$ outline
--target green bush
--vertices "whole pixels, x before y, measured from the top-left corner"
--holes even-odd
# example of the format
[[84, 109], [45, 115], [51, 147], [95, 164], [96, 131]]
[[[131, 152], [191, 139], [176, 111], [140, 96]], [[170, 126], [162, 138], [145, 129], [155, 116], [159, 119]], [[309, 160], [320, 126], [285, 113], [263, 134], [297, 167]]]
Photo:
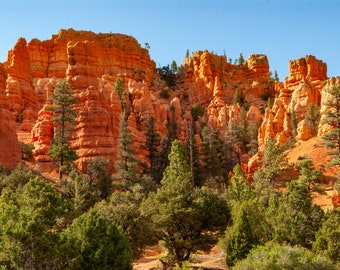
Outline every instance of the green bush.
[[170, 94], [168, 90], [163, 89], [162, 91], [161, 89], [160, 96], [162, 98], [168, 99], [170, 96]]
[[246, 259], [238, 262], [232, 269], [235, 270], [279, 270], [283, 269], [288, 270], [293, 270], [297, 269], [304, 270], [335, 270], [336, 268], [329, 259], [322, 256], [317, 255], [305, 248], [294, 246], [294, 247], [287, 245], [282, 246], [278, 244], [269, 243], [264, 246], [260, 246], [257, 248], [252, 250]]
[[202, 107], [197, 103], [196, 103], [192, 106], [191, 110], [191, 114], [194, 121], [197, 121], [199, 116], [203, 116], [204, 115], [204, 111]]
[[22, 159], [27, 160], [29, 160], [33, 158], [33, 147], [34, 149], [33, 145], [25, 143], [21, 141], [20, 143], [22, 155]]

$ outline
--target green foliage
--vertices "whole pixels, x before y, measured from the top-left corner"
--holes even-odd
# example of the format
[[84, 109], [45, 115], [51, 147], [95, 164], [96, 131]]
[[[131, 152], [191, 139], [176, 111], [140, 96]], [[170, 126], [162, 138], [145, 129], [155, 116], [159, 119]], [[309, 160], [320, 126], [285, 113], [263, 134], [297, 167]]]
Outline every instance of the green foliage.
[[87, 175], [81, 174], [81, 175], [74, 171], [72, 171], [68, 180], [61, 180], [60, 184], [61, 188], [62, 194], [68, 205], [69, 210], [68, 215], [69, 220], [73, 220], [74, 218], [79, 216], [89, 209], [95, 203], [95, 199], [91, 185]]
[[197, 103], [193, 104], [193, 105], [191, 109], [191, 115], [193, 120], [196, 121], [197, 121], [199, 116], [203, 116], [204, 115], [204, 111], [202, 107]]
[[245, 61], [245, 60], [242, 53], [241, 52], [237, 61], [238, 65], [243, 65]]
[[292, 181], [287, 187], [287, 190], [281, 199], [279, 199], [276, 205], [271, 205], [272, 209], [270, 210], [272, 214], [269, 222], [271, 222], [273, 229], [274, 240], [279, 243], [288, 243], [292, 245], [299, 245], [307, 248], [311, 248], [312, 244], [315, 240], [315, 235], [321, 226], [324, 217], [324, 213], [319, 206], [313, 204], [310, 192], [305, 185], [303, 185], [296, 181]]
[[0, 183], [0, 191], [5, 188], [11, 190], [15, 192], [20, 193], [25, 185], [29, 182], [29, 180], [35, 177], [35, 176], [32, 171], [31, 171], [27, 169], [21, 164], [19, 164], [17, 168], [12, 171], [11, 173], [7, 175], [7, 173], [3, 171], [3, 178], [1, 182]]
[[202, 130], [201, 134], [202, 138], [201, 148], [203, 155], [203, 160], [202, 169], [205, 180], [205, 185], [216, 187], [221, 187], [221, 185], [225, 185], [227, 183], [228, 177], [229, 168], [232, 169], [234, 165], [234, 160], [231, 156], [231, 145], [224, 142], [219, 138], [218, 130], [214, 130], [206, 125]]
[[170, 164], [165, 170], [163, 178], [161, 182], [162, 186], [154, 193], [150, 193], [149, 197], [144, 201], [142, 207], [143, 213], [151, 217], [151, 219], [155, 226], [155, 233], [159, 240], [163, 240], [168, 251], [168, 255], [174, 257], [179, 264], [186, 260], [190, 257], [191, 253], [197, 250], [209, 250], [217, 241], [219, 235], [226, 227], [229, 217], [229, 209], [225, 200], [218, 196], [204, 189], [196, 189], [192, 187], [190, 169], [187, 150], [181, 145], [179, 141], [175, 140], [172, 144], [171, 152], [169, 156]]
[[90, 177], [90, 179], [91, 185], [94, 191], [97, 198], [97, 200], [106, 199], [109, 197], [112, 191], [112, 171], [110, 168], [110, 161], [102, 157], [95, 157], [95, 158], [91, 160], [88, 166], [88, 173]]
[[297, 131], [298, 121], [295, 110], [293, 109], [290, 116], [290, 121], [292, 132], [292, 139], [295, 143], [295, 139], [297, 135]]
[[131, 247], [132, 257], [135, 260], [141, 257], [146, 247], [157, 243], [157, 239], [155, 237], [152, 224], [149, 218], [141, 213], [140, 206], [141, 201], [145, 196], [141, 191], [139, 186], [135, 186], [134, 191], [117, 192], [113, 193], [109, 202], [103, 201], [96, 205], [96, 209], [108, 220], [117, 224], [125, 235], [127, 241]]
[[146, 144], [145, 142], [146, 147], [145, 147], [148, 152], [146, 156], [149, 160], [149, 164], [148, 173], [155, 182], [156, 184], [160, 184], [157, 180], [157, 176], [159, 168], [159, 163], [158, 165], [159, 157], [159, 150], [161, 142], [160, 135], [155, 129], [155, 119], [152, 115], [146, 124], [147, 130], [145, 136], [146, 134]]
[[26, 183], [21, 191], [14, 194], [12, 190], [7, 189], [2, 192], [0, 199], [0, 221], [2, 228], [0, 232], [0, 267], [7, 269], [55, 269], [56, 258], [56, 251], [58, 248], [58, 234], [61, 229], [59, 219], [64, 215], [65, 207], [61, 198], [55, 188], [41, 179], [36, 177], [31, 179]]
[[74, 270], [79, 269], [110, 269], [123, 270], [132, 269], [130, 248], [127, 243], [123, 235], [119, 230], [116, 224], [108, 221], [94, 209], [90, 209], [88, 212], [75, 219], [71, 225], [61, 233], [61, 255], [60, 265], [61, 269], [70, 269]]
[[178, 72], [178, 68], [177, 64], [175, 60], [173, 60], [171, 64], [171, 70], [173, 73], [177, 73]]
[[239, 90], [239, 88], [236, 88], [233, 99], [233, 103], [236, 104], [240, 104], [238, 105], [242, 106], [246, 103], [246, 99], [244, 94], [242, 90]]
[[246, 174], [244, 172], [241, 168], [239, 164], [238, 164], [234, 167], [233, 171], [233, 175], [229, 182], [228, 189], [228, 199], [229, 197], [231, 201], [244, 201], [249, 200], [252, 196], [252, 191], [250, 186], [246, 178]]
[[246, 257], [247, 255], [256, 243], [254, 236], [253, 236], [250, 224], [244, 209], [241, 208], [240, 212], [234, 221], [233, 226], [229, 228], [226, 234], [226, 239], [227, 244], [226, 251], [226, 261], [228, 266], [234, 266], [235, 262]]
[[313, 246], [314, 250], [330, 259], [335, 262], [339, 264], [340, 262], [340, 209], [337, 208], [330, 211], [327, 215], [327, 219], [323, 222], [322, 226], [316, 235], [316, 240]]
[[33, 157], [33, 148], [34, 148], [32, 144], [28, 144], [21, 141], [20, 144], [22, 155], [22, 159], [27, 160], [31, 160]]
[[297, 168], [299, 169], [300, 173], [300, 175], [298, 179], [298, 182], [307, 187], [308, 191], [313, 191], [311, 190], [317, 191], [321, 193], [325, 193], [324, 192], [321, 187], [317, 186], [317, 182], [321, 179], [322, 175], [323, 174], [319, 171], [314, 169], [313, 160], [305, 155], [298, 158]]
[[286, 155], [284, 152], [284, 148], [276, 143], [274, 139], [270, 137], [266, 144], [261, 163], [261, 167], [254, 173], [254, 178], [255, 180], [254, 185], [257, 193], [257, 197], [266, 205], [268, 204], [270, 197], [276, 193], [274, 190], [275, 182], [276, 178], [288, 167], [287, 163]]
[[158, 68], [157, 67], [157, 71], [161, 79], [164, 80], [168, 87], [173, 88], [176, 86], [176, 74], [177, 70], [174, 70], [171, 66], [171, 69], [169, 65]]
[[170, 96], [170, 94], [168, 90], [163, 90], [165, 89], [161, 90], [160, 95], [161, 99], [162, 98], [168, 99]]
[[321, 123], [327, 124], [332, 128], [323, 136], [323, 140], [326, 147], [331, 150], [328, 153], [332, 158], [330, 165], [340, 165], [340, 85], [335, 85], [328, 91], [329, 97], [324, 104], [328, 109], [324, 112], [324, 116]]
[[311, 103], [308, 105], [308, 109], [306, 113], [305, 119], [309, 126], [310, 126], [311, 130], [313, 133], [313, 135], [317, 135], [318, 127], [320, 119], [320, 108], [317, 104]]
[[279, 82], [279, 79], [277, 71], [275, 69], [274, 74], [274, 80], [278, 82]]
[[121, 79], [119, 78], [117, 78], [114, 85], [114, 90], [117, 94], [121, 103], [121, 108], [123, 113], [124, 112], [126, 108], [126, 97], [125, 88], [123, 83]]
[[137, 182], [138, 178], [137, 179], [138, 171], [138, 161], [136, 157], [137, 153], [133, 148], [133, 139], [126, 122], [124, 111], [121, 115], [120, 120], [119, 146], [120, 150], [118, 153], [118, 157], [119, 159], [116, 163], [116, 173], [114, 177], [116, 181], [116, 186], [120, 188], [130, 188]]
[[289, 270], [293, 270], [297, 269], [302, 270], [335, 270], [336, 268], [329, 260], [324, 257], [316, 255], [312, 252], [305, 248], [296, 246], [293, 247], [288, 245], [280, 245], [272, 243], [269, 243], [264, 246], [260, 246], [255, 249], [253, 249], [246, 259], [238, 262], [232, 269], [235, 270], [279, 270], [284, 269]]
[[57, 161], [59, 164], [59, 178], [62, 179], [62, 174], [70, 170], [73, 162], [77, 159], [77, 155], [75, 150], [71, 148], [69, 142], [72, 134], [73, 128], [77, 114], [77, 111], [73, 109], [73, 105], [78, 103], [76, 99], [73, 95], [73, 91], [65, 79], [60, 81], [56, 85], [55, 92], [51, 94], [50, 101], [52, 105], [46, 109], [54, 113], [54, 117], [50, 120], [55, 123], [55, 132], [51, 147], [48, 152], [51, 156], [53, 160]]

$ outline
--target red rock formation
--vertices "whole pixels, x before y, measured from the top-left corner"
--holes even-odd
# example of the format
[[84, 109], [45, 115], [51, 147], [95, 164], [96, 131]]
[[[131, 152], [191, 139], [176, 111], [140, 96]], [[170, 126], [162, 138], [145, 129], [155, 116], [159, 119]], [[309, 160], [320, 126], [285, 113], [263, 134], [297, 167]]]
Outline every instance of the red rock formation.
[[4, 168], [9, 169], [13, 169], [18, 163], [21, 159], [21, 149], [18, 140], [16, 132], [16, 128], [15, 123], [9, 109], [9, 103], [5, 93], [6, 81], [6, 76], [4, 68], [0, 62], [0, 163]]
[[267, 109], [259, 134], [259, 143], [260, 149], [264, 147], [266, 141], [269, 136], [274, 137], [280, 144], [284, 144], [293, 135], [291, 123], [293, 114], [296, 118], [297, 132], [296, 141], [302, 141], [307, 140], [314, 135], [303, 120], [305, 119], [309, 104], [313, 103], [320, 106], [320, 92], [322, 88], [322, 83], [327, 77], [327, 69], [326, 64], [312, 56], [309, 55], [303, 58], [289, 62], [290, 77], [286, 78], [283, 84], [277, 84], [276, 87], [279, 95], [271, 109]]
[[[144, 149], [146, 124], [151, 116], [155, 116], [155, 127], [164, 139], [167, 133], [167, 125], [170, 120], [176, 122], [178, 139], [185, 141], [189, 131], [189, 124], [192, 120], [191, 109], [194, 104], [201, 106], [205, 114], [194, 125], [199, 133], [200, 121], [206, 121], [224, 135], [227, 128], [234, 122], [238, 123], [241, 119], [242, 107], [233, 101], [236, 90], [242, 92], [249, 107], [245, 121], [261, 124], [258, 138], [260, 151], [255, 157], [261, 157], [261, 151], [270, 135], [281, 144], [286, 142], [293, 136], [291, 119], [294, 112], [297, 119], [297, 135], [295, 139], [299, 142], [310, 139], [314, 134], [304, 120], [309, 104], [314, 103], [320, 105], [327, 95], [327, 88], [339, 81], [329, 81], [322, 92], [322, 82], [327, 79], [327, 65], [313, 56], [309, 56], [289, 62], [290, 76], [282, 83], [273, 83], [269, 76], [269, 64], [266, 55], [250, 55], [243, 65], [228, 64], [226, 57], [203, 51], [198, 51], [184, 60], [177, 78], [176, 91], [169, 88], [158, 76], [155, 64], [150, 58], [147, 50], [141, 47], [133, 37], [120, 34], [97, 34], [90, 31], [61, 30], [48, 40], [44, 41], [34, 39], [27, 44], [24, 38], [20, 38], [14, 48], [9, 52], [7, 61], [0, 68], [0, 91], [1, 125], [8, 127], [8, 136], [14, 132], [16, 122], [16, 130], [23, 136], [31, 131], [35, 159], [39, 162], [47, 162], [51, 160], [47, 154], [53, 133], [52, 116], [46, 109], [48, 99], [58, 80], [66, 77], [80, 103], [74, 107], [79, 112], [71, 143], [72, 147], [77, 150], [79, 167], [84, 169], [92, 157], [101, 156], [108, 158], [114, 163], [117, 157], [120, 114], [123, 108], [113, 86], [117, 78], [121, 79], [125, 87], [127, 122], [134, 139], [134, 147], [140, 154], [139, 158], [144, 161], [146, 153]], [[266, 108], [263, 114], [266, 103], [262, 98], [264, 94], [274, 94], [278, 96], [271, 108]], [[249, 163], [248, 171], [253, 172], [258, 163], [258, 159], [243, 155], [242, 160]], [[19, 161], [17, 137], [13, 135], [16, 155], [11, 164]], [[160, 90], [168, 90], [171, 95], [168, 99], [160, 97]], [[319, 136], [326, 131], [327, 126], [319, 126]], [[0, 151], [0, 163], [3, 158]]]

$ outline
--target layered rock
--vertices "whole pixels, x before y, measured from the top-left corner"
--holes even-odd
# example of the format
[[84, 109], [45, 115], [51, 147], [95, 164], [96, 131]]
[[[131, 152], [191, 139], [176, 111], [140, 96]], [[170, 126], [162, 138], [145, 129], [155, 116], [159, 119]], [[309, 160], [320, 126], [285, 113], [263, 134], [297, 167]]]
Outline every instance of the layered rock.
[[6, 95], [5, 89], [6, 87], [6, 74], [3, 66], [0, 62], [0, 163], [4, 168], [9, 169], [13, 169], [18, 163], [21, 159], [21, 149], [18, 140], [16, 132], [16, 127], [15, 122], [12, 115], [10, 111], [10, 104]]
[[[261, 150], [264, 146], [269, 136], [275, 138], [278, 143], [283, 144], [291, 138], [298, 141], [303, 141], [307, 140], [316, 134], [304, 120], [310, 104], [314, 104], [320, 107], [322, 84], [327, 77], [327, 67], [325, 63], [317, 59], [313, 56], [307, 55], [306, 57], [295, 60], [289, 62], [289, 68], [290, 76], [285, 79], [284, 83], [275, 85], [279, 97], [275, 100], [272, 108], [267, 108], [264, 119], [259, 134], [259, 144]], [[297, 137], [292, 138], [293, 135]]]

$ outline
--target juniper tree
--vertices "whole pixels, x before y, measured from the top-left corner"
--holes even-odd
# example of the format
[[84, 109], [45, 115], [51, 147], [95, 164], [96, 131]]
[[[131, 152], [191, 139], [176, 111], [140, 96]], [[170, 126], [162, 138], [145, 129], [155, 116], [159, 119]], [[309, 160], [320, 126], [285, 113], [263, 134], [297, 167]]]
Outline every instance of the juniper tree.
[[324, 143], [327, 148], [332, 150], [329, 151], [329, 155], [333, 157], [330, 165], [340, 165], [340, 85], [334, 85], [328, 92], [330, 96], [325, 102], [324, 104], [328, 109], [324, 112], [324, 116], [322, 119], [322, 123], [329, 125], [331, 129], [323, 136]]
[[64, 172], [70, 169], [73, 162], [77, 159], [77, 155], [75, 150], [71, 148], [70, 141], [73, 129], [75, 124], [75, 120], [77, 116], [77, 111], [72, 107], [78, 103], [76, 99], [73, 94], [73, 90], [67, 82], [65, 78], [56, 84], [55, 91], [51, 94], [50, 101], [53, 104], [46, 109], [53, 112], [53, 116], [51, 120], [54, 124], [55, 128], [54, 136], [52, 140], [51, 146], [48, 152], [51, 156], [53, 160], [57, 161], [59, 166], [59, 179], [61, 179]]

